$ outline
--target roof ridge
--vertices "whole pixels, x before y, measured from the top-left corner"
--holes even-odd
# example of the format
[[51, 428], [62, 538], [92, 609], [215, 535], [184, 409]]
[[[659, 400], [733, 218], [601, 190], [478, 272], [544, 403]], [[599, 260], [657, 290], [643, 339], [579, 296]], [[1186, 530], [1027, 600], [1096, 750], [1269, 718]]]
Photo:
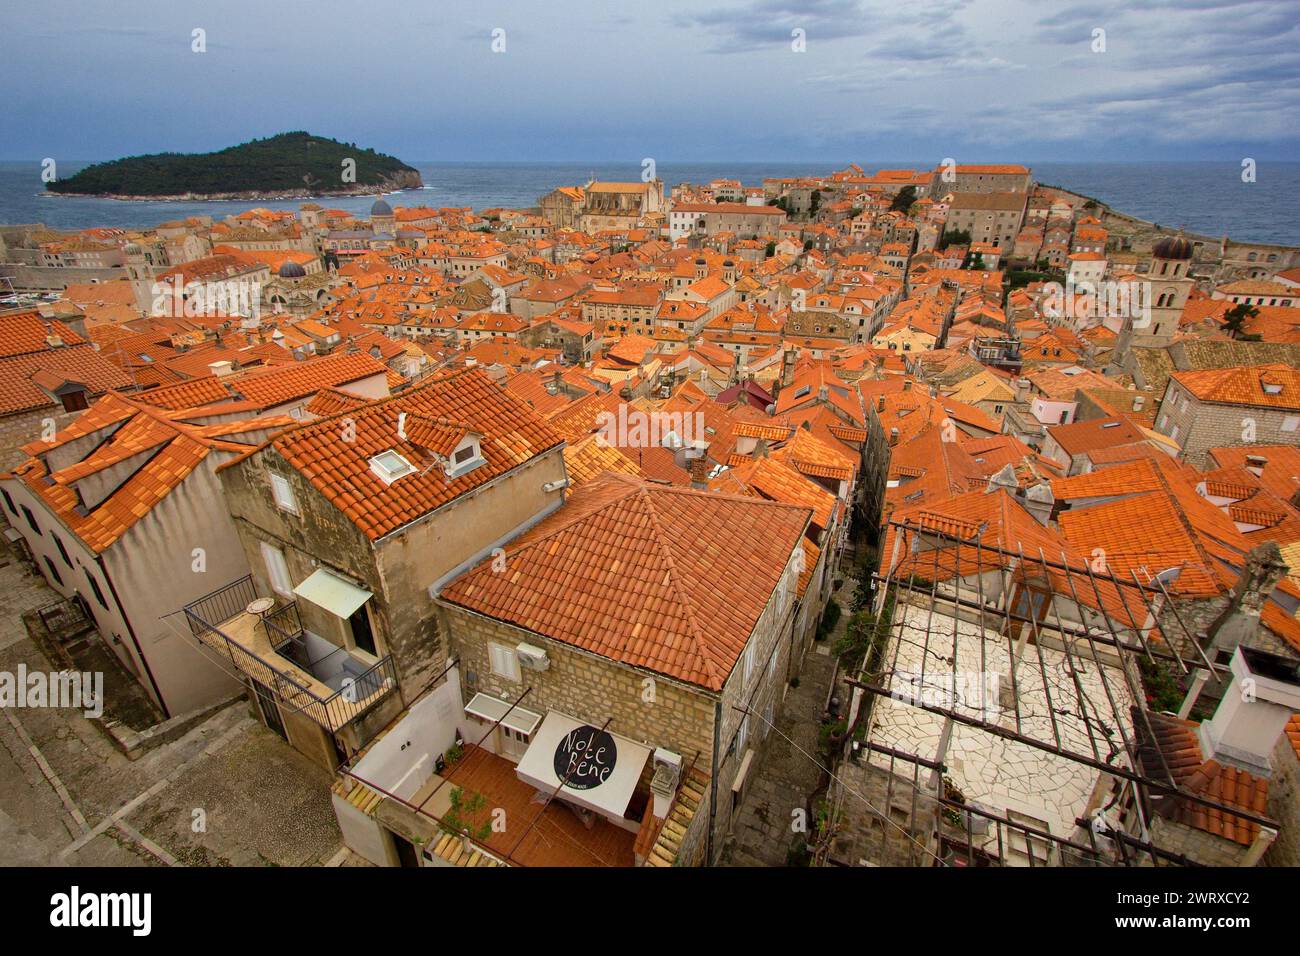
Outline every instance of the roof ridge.
[[[673, 589], [695, 643], [697, 653], [710, 678], [725, 683], [726, 674], [720, 674], [718, 668], [706, 649], [707, 645], [706, 638], [696, 616], [693, 601], [689, 600], [688, 594], [681, 581], [682, 576], [664, 538], [665, 534], [662, 522], [649, 493], [650, 489], [643, 485], [636, 493], [636, 497], [642, 500], [649, 512], [654, 527], [656, 543], [667, 565]], [[746, 497], [746, 501], [754, 500]]]

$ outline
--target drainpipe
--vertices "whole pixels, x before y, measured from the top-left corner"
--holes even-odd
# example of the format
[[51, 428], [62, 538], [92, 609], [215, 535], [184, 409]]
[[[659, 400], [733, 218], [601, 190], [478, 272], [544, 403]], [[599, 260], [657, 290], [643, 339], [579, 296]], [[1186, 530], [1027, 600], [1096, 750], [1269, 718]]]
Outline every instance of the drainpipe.
[[721, 698], [715, 704], [713, 742], [711, 761], [710, 792], [710, 808], [708, 830], [706, 841], [706, 866], [713, 866], [713, 838], [717, 807], [717, 782], [719, 765], [718, 758], [720, 743], [720, 728], [722, 716]]
[[147, 678], [165, 718], [170, 718], [172, 715], [160, 690], [153, 675], [147, 659], [143, 652], [130, 620], [121, 601], [111, 576], [108, 572], [101, 554], [96, 554], [95, 559], [101, 573], [110, 590], [115, 604], [126, 626], [129, 638], [141, 663]]

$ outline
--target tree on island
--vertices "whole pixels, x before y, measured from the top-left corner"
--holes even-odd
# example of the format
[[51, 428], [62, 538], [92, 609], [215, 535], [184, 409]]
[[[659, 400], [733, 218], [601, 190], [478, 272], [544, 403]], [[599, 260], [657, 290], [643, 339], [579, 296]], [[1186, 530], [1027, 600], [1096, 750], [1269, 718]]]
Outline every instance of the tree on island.
[[1258, 316], [1260, 310], [1246, 303], [1240, 303], [1225, 313], [1222, 323], [1222, 328], [1233, 339], [1247, 341], [1259, 341], [1261, 337], [1259, 335], [1246, 332], [1245, 327], [1246, 322]]

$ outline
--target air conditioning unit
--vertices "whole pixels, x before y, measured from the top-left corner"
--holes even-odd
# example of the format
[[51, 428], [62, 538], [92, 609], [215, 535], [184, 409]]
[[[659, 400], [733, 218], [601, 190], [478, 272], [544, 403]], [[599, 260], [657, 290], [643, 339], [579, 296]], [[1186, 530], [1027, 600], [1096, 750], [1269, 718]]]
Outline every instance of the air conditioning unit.
[[545, 649], [526, 643], [519, 643], [516, 648], [516, 654], [519, 665], [525, 669], [541, 672], [546, 671], [549, 667], [549, 658]]
[[650, 787], [655, 798], [655, 816], [661, 819], [666, 816], [681, 777], [682, 759], [680, 755], [662, 748], [656, 748], [653, 755], [654, 771]]

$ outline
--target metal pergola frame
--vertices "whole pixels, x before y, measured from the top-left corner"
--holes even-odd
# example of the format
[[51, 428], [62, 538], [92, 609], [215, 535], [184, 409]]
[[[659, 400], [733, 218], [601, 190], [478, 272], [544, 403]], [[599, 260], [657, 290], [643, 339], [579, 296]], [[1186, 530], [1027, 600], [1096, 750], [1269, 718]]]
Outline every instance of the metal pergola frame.
[[[959, 644], [975, 642], [983, 666], [994, 643], [1011, 663], [1012, 703], [1000, 724], [974, 715], [956, 702], [901, 696], [908, 705], [943, 718], [945, 729], [958, 724], [1059, 757], [1113, 778], [1121, 789], [1114, 802], [1127, 796], [1140, 824], [1141, 837], [1112, 828], [1103, 832], [1104, 845], [1088, 820], [1075, 820], [1088, 836], [1088, 844], [946, 798], [942, 782], [944, 741], [935, 759], [866, 740], [864, 750], [889, 758], [889, 772], [903, 786], [920, 788], [931, 805], [962, 812], [969, 832], [972, 813], [998, 827], [999, 847], [1004, 827], [1102, 865], [1146, 863], [1196, 865], [1194, 861], [1153, 844], [1144, 818], [1152, 795], [1177, 798], [1262, 827], [1277, 828], [1275, 821], [1180, 788], [1161, 750], [1149, 744], [1156, 739], [1139, 670], [1140, 662], [1158, 663], [1182, 676], [1202, 674], [1226, 689], [1228, 670], [1208, 657], [1202, 643], [1179, 614], [1165, 581], [1156, 575], [1144, 583], [1132, 569], [1127, 581], [1105, 562], [1098, 565], [1079, 556], [1032, 554], [983, 541], [984, 526], [964, 539], [956, 530], [909, 519], [888, 521], [894, 537], [884, 574], [874, 573], [876, 616], [889, 608], [889, 620], [877, 624], [887, 643], [876, 675], [861, 672], [845, 681], [865, 694], [864, 710], [879, 696], [900, 699], [890, 680], [904, 672], [927, 687], [926, 670], [934, 660], [931, 686], [942, 686], [959, 662]], [[1033, 691], [1046, 701], [1045, 714], [1022, 713], [1023, 690]], [[938, 812], [932, 822], [912, 820], [913, 827], [940, 837]], [[996, 599], [985, 594], [985, 578], [993, 572], [999, 576]], [[1060, 718], [1070, 716], [1077, 740], [1063, 739]], [[905, 647], [919, 652], [920, 675], [915, 672], [916, 658], [899, 667]], [[1084, 670], [1101, 684], [1088, 689], [1079, 676]], [[1032, 596], [1023, 608], [1015, 606], [1026, 592], [1042, 597], [1041, 605]], [[914, 765], [911, 771], [894, 774], [899, 759]], [[1027, 715], [1040, 721], [1037, 734], [1025, 726]], [[924, 786], [917, 778], [922, 766], [932, 771]], [[1065, 676], [1056, 686], [1047, 678], [1054, 671]], [[1044, 657], [1045, 646], [1058, 659], [1053, 666]]]

